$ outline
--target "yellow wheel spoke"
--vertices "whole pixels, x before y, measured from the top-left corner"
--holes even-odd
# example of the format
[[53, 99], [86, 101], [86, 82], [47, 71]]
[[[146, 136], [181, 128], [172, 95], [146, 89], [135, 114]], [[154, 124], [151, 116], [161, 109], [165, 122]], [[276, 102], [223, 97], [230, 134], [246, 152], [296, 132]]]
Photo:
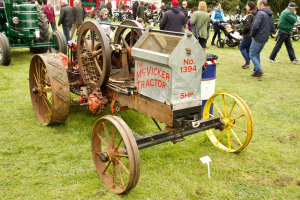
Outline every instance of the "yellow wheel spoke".
[[224, 132], [222, 131], [226, 130], [224, 128], [221, 132], [217, 141], [216, 144], [218, 144]]
[[213, 101], [213, 103], [217, 109], [217, 110], [221, 116], [222, 118], [223, 116], [223, 115], [219, 108], [217, 104]]
[[39, 60], [36, 64], [35, 62], [35, 69], [38, 82], [40, 81], [39, 70], [38, 71], [39, 65], [38, 67]]
[[233, 124], [232, 126], [241, 130], [245, 132], [247, 132], [247, 130], [238, 126], [237, 126]]
[[230, 117], [234, 108], [234, 107], [236, 103], [236, 102], [235, 100], [228, 115]]
[[52, 94], [49, 98], [49, 103], [52, 99]]
[[226, 110], [226, 106], [224, 94], [222, 95], [222, 99], [224, 110], [224, 114], [226, 118], [227, 115]]
[[209, 115], [210, 117], [214, 117], [214, 115], [210, 114]]
[[246, 115], [243, 114], [233, 119], [234, 120], [236, 120]]
[[242, 145], [242, 144], [240, 140], [237, 136], [233, 129], [230, 129], [230, 130], [235, 138], [238, 142], [240, 145], [241, 147]]
[[51, 110], [48, 104], [49, 103], [47, 98], [43, 93], [42, 98], [43, 100], [46, 105], [46, 106], [48, 109], [51, 114]]
[[51, 87], [45, 87], [44, 89], [43, 87], [43, 92], [45, 92], [50, 93], [51, 91]]
[[228, 146], [230, 152], [231, 150], [231, 146], [230, 137], [228, 129], [226, 129], [227, 136], [228, 140]]
[[38, 86], [38, 82], [39, 83], [34, 73], [33, 72], [33, 76], [35, 80], [37, 86]]

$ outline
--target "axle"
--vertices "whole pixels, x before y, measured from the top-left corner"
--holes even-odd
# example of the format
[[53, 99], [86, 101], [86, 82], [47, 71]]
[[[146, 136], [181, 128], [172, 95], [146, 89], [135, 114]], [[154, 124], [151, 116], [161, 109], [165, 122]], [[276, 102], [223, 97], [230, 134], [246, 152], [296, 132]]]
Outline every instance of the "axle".
[[169, 131], [165, 131], [167, 130], [157, 132], [136, 138], [137, 145], [139, 150], [142, 149], [146, 148], [170, 141], [172, 141], [174, 144], [178, 142], [183, 141], [185, 136], [187, 136], [200, 132], [213, 128], [222, 130], [224, 126], [224, 124], [220, 117], [214, 117], [210, 118], [199, 121], [200, 125], [196, 128], [181, 128]]
[[[222, 130], [224, 127], [224, 123], [221, 119], [220, 117], [214, 117], [206, 119], [199, 121], [199, 126], [196, 128], [188, 127], [184, 128], [180, 128], [172, 130], [166, 130], [160, 131], [142, 136], [137, 137], [136, 140], [138, 147], [139, 150], [153, 146], [170, 141], [172, 141], [174, 144], [178, 142], [183, 141], [185, 136], [187, 136], [213, 128]], [[114, 153], [110, 152], [103, 152], [100, 154], [100, 158], [102, 162], [107, 162], [112, 159]], [[124, 147], [120, 150], [126, 155], [127, 155], [127, 151]]]

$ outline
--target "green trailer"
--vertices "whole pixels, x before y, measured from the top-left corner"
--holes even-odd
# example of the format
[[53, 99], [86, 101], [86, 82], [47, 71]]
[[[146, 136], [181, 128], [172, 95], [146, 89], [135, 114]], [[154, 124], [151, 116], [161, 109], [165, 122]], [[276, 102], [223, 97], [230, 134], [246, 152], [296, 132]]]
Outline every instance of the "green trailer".
[[0, 0], [0, 64], [5, 65], [9, 65], [11, 61], [10, 49], [19, 48], [30, 48], [31, 53], [44, 53], [49, 50], [53, 53], [61, 52], [66, 54], [67, 50], [67, 42], [65, 37], [60, 31], [54, 31], [50, 36], [48, 20], [45, 15], [38, 5], [29, 3], [24, 0]]

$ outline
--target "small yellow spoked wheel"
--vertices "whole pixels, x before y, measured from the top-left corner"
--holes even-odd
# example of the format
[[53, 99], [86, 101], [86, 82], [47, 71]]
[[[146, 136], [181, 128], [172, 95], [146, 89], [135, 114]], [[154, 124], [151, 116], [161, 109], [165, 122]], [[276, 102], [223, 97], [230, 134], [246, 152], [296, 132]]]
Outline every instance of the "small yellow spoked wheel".
[[206, 119], [210, 117], [216, 117], [220, 116], [223, 123], [223, 127], [222, 130], [211, 129], [206, 131], [207, 135], [212, 143], [218, 148], [225, 151], [230, 152], [239, 152], [243, 150], [249, 143], [251, 139], [253, 132], [253, 122], [251, 114], [249, 109], [245, 102], [239, 97], [229, 92], [222, 91], [215, 94], [208, 99], [204, 107], [203, 114], [203, 119]]
[[127, 193], [135, 187], [138, 182], [140, 173], [140, 160], [139, 151], [132, 131], [122, 119], [116, 116], [107, 115], [102, 117], [94, 124], [92, 136], [92, 150], [94, 162], [99, 175], [104, 184], [108, 186], [110, 190], [117, 194], [122, 194]]

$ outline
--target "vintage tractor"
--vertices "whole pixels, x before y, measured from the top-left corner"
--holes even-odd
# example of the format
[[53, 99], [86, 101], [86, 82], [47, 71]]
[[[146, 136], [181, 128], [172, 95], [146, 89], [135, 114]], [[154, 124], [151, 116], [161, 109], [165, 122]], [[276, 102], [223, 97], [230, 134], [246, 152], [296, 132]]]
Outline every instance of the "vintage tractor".
[[[30, 93], [34, 110], [38, 119], [46, 125], [64, 123], [68, 118], [70, 103], [70, 91], [78, 96], [72, 100], [80, 106], [87, 106], [91, 112], [98, 115], [102, 114], [106, 106], [110, 107], [110, 112], [114, 114], [127, 109], [133, 109], [151, 117], [158, 128], [157, 132], [144, 135], [140, 135], [129, 128], [127, 124], [118, 116], [106, 115], [97, 120], [93, 127], [92, 138], [92, 153], [96, 169], [103, 183], [117, 194], [127, 193], [135, 187], [138, 182], [140, 174], [140, 161], [139, 150], [170, 141], [174, 143], [183, 141], [185, 136], [205, 131], [210, 140], [217, 148], [229, 152], [240, 152], [247, 146], [251, 139], [253, 132], [253, 123], [250, 111], [242, 99], [236, 95], [228, 92], [216, 92], [207, 91], [215, 81], [202, 81], [202, 74], [207, 57], [196, 38], [190, 33], [182, 33], [145, 29], [136, 21], [127, 20], [117, 27], [113, 41], [103, 26], [96, 22], [90, 21], [84, 23], [79, 31], [77, 44], [69, 44], [68, 56], [61, 54], [38, 54], [33, 57], [30, 65], [29, 78]], [[163, 129], [158, 121], [166, 125]]]
[[67, 44], [66, 40], [64, 36], [61, 32], [57, 31], [53, 32], [50, 36], [48, 21], [46, 16], [38, 6], [34, 4], [26, 3], [25, 0], [0, 0], [0, 64], [5, 65], [9, 65], [11, 61], [10, 49], [17, 48], [30, 48], [30, 51], [34, 53], [43, 53], [47, 52], [50, 47], [50, 52], [56, 53], [58, 52], [67, 53]]

